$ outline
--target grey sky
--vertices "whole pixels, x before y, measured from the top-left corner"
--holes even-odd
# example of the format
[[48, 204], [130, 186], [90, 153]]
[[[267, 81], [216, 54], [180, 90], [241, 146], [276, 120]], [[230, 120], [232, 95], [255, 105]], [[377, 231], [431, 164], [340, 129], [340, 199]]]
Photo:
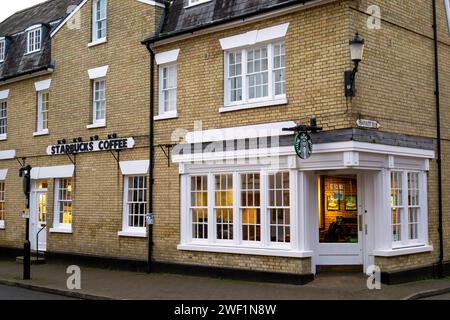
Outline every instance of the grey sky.
[[47, 0], [0, 0], [0, 22], [2, 21], [16, 12], [21, 10], [32, 6], [39, 3], [45, 2]]

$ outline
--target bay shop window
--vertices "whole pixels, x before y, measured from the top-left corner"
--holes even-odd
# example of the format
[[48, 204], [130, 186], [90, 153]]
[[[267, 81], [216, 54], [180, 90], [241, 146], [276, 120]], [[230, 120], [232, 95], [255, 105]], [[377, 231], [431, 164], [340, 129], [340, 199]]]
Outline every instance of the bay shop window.
[[[292, 225], [291, 194], [294, 190], [291, 186], [291, 175], [290, 171], [273, 172], [257, 171], [255, 172], [238, 172], [212, 173], [186, 176], [185, 180], [187, 204], [183, 219], [186, 223], [184, 237], [188, 242], [196, 244], [257, 248], [287, 249], [291, 248], [291, 230], [294, 226]], [[292, 173], [295, 178], [297, 173]]]

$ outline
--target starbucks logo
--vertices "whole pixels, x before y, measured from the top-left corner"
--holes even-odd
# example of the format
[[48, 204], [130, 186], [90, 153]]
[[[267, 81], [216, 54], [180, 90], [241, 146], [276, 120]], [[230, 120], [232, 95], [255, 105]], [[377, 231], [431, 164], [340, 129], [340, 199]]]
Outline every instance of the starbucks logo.
[[295, 150], [297, 154], [300, 158], [304, 160], [309, 158], [312, 154], [313, 148], [312, 140], [309, 134], [305, 132], [298, 132], [295, 136], [294, 140], [294, 144]]

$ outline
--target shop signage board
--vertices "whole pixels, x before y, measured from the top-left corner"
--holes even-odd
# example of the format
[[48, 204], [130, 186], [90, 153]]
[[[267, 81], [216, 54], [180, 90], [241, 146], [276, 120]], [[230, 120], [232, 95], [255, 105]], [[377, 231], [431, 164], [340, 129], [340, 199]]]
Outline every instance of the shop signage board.
[[95, 152], [104, 151], [115, 151], [134, 148], [135, 142], [134, 138], [120, 138], [107, 140], [103, 140], [84, 142], [79, 142], [67, 144], [52, 145], [47, 147], [47, 154], [50, 155], [76, 154], [83, 153]]
[[377, 129], [380, 128], [380, 124], [377, 121], [365, 119], [358, 119], [357, 122], [358, 127], [373, 129]]

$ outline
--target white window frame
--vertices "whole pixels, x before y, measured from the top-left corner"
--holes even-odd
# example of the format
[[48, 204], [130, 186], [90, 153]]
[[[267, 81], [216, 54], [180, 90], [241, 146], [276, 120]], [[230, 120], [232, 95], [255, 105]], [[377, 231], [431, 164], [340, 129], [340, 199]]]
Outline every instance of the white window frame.
[[3, 203], [3, 210], [0, 211], [0, 229], [5, 229], [5, 220], [6, 208], [5, 210], [6, 205], [6, 201], [5, 197], [6, 191], [6, 185], [5, 180], [0, 180], [0, 185], [3, 185], [3, 188], [0, 188], [0, 203]]
[[[181, 201], [182, 205], [181, 212], [181, 243], [178, 247], [179, 250], [188, 250], [214, 252], [222, 252], [248, 254], [258, 254], [274, 256], [311, 257], [313, 252], [304, 250], [304, 243], [299, 244], [300, 239], [292, 234], [298, 231], [298, 224], [295, 219], [295, 212], [297, 212], [297, 202], [292, 200], [298, 191], [298, 177], [300, 173], [296, 170], [285, 168], [278, 171], [272, 172], [262, 168], [246, 169], [240, 167], [233, 169], [225, 169], [203, 171], [201, 170], [183, 175], [181, 183]], [[272, 242], [270, 238], [270, 209], [268, 205], [269, 199], [269, 174], [284, 172], [289, 173], [290, 219], [290, 227], [291, 237], [290, 242], [280, 243]], [[241, 186], [241, 179], [243, 174], [260, 174], [260, 180], [260, 241], [249, 241], [243, 240], [243, 235], [241, 197], [242, 193]], [[216, 206], [215, 199], [216, 193], [215, 178], [220, 175], [231, 175], [233, 179], [233, 222], [233, 239], [227, 240], [217, 239]], [[205, 175], [208, 180], [208, 187], [207, 191], [208, 197], [208, 239], [194, 239], [192, 227], [193, 219], [191, 208], [191, 178]]]
[[[402, 208], [401, 219], [401, 239], [398, 241], [393, 241], [392, 236], [393, 232], [392, 228], [392, 212], [390, 212], [391, 220], [390, 234], [392, 245], [392, 249], [397, 249], [411, 247], [428, 244], [427, 233], [425, 228], [428, 228], [427, 218], [426, 215], [428, 214], [427, 209], [427, 178], [425, 172], [414, 170], [400, 170], [394, 169], [389, 172], [389, 189], [391, 186], [392, 173], [400, 173], [402, 181], [402, 204], [400, 207]], [[418, 225], [417, 229], [418, 235], [417, 239], [409, 239], [409, 209], [410, 207], [408, 198], [409, 196], [408, 173], [414, 173], [418, 174], [419, 196], [419, 205], [413, 207], [418, 208]], [[391, 202], [388, 207], [392, 209]], [[388, 201], [391, 201], [390, 196]]]
[[[36, 130], [37, 130], [34, 135], [40, 135], [47, 134], [49, 133], [48, 126], [48, 121], [49, 101], [50, 97], [49, 90], [43, 90], [37, 92], [37, 105]], [[47, 101], [46, 108], [44, 111], [44, 96], [47, 96]]]
[[[4, 120], [5, 122], [5, 124], [4, 125], [0, 127], [0, 141], [5, 140], [7, 139], [8, 127], [8, 100], [6, 99], [0, 99], [0, 120]], [[5, 114], [4, 116], [2, 110], [5, 105]]]
[[447, 20], [448, 26], [448, 31], [450, 34], [450, 0], [444, 0], [446, 11]]
[[210, 0], [188, 0], [188, 6], [186, 7], [191, 7], [206, 3], [212, 1]]
[[[107, 91], [106, 82], [106, 78], [98, 78], [94, 80], [93, 79], [92, 86], [93, 93], [92, 100], [92, 125], [105, 126], [106, 124], [106, 95]], [[102, 90], [96, 90], [96, 86], [101, 84], [99, 83], [104, 83], [104, 90], [103, 88], [104, 99], [96, 99], [96, 92]], [[104, 117], [102, 118], [97, 118], [97, 107], [99, 103], [103, 103], [104, 112]]]
[[[73, 215], [74, 209], [73, 211], [74, 190], [75, 192], [74, 185], [74, 181], [73, 177], [68, 177], [64, 178], [58, 178], [54, 179], [55, 186], [54, 190], [54, 212], [53, 227], [49, 232], [70, 233], [72, 232], [72, 223], [61, 223], [60, 220], [60, 202], [62, 201], [71, 202], [72, 206], [71, 205], [72, 210], [71, 215], [72, 213], [72, 221], [73, 223]], [[68, 180], [69, 178], [71, 181], [71, 195], [70, 200], [61, 200], [59, 196], [61, 185], [61, 180]]]
[[[40, 26], [36, 26], [38, 27], [33, 27], [27, 30], [27, 43], [26, 54], [31, 54], [40, 51], [42, 47], [42, 27]], [[39, 41], [36, 41], [37, 37]]]
[[144, 215], [144, 227], [135, 227], [129, 225], [129, 214], [130, 216], [129, 207], [129, 195], [130, 187], [129, 182], [130, 178], [144, 178], [145, 184], [144, 190], [145, 198], [144, 205], [145, 203], [145, 214], [147, 210], [147, 204], [148, 180], [146, 174], [134, 174], [132, 175], [123, 175], [124, 182], [123, 193], [123, 209], [122, 226], [122, 230], [118, 234], [119, 236], [134, 237], [146, 237], [147, 235], [146, 229], [147, 231], [146, 220]]
[[[108, 4], [107, 0], [97, 0], [93, 0], [92, 5], [93, 5], [92, 10], [92, 40], [91, 44], [95, 44], [99, 43], [106, 42], [107, 38], [107, 23], [108, 9], [107, 11]], [[104, 18], [97, 19], [97, 15], [98, 5], [103, 1], [104, 1], [105, 10], [105, 14]], [[105, 33], [103, 37], [98, 37], [98, 23], [100, 22], [105, 24], [104, 29], [105, 29]]]
[[5, 61], [6, 56], [6, 41], [4, 37], [0, 37], [0, 63]]
[[[161, 120], [161, 118], [172, 118], [177, 117], [177, 105], [178, 83], [178, 67], [176, 62], [164, 64], [159, 66], [159, 101], [158, 116]], [[164, 79], [164, 69], [169, 69], [174, 67], [175, 86], [166, 88], [163, 87]], [[175, 109], [166, 111], [165, 108], [165, 92], [169, 91], [175, 91], [175, 100], [174, 98]], [[170, 72], [167, 73], [170, 74]]]
[[[278, 95], [275, 94], [275, 79], [274, 74], [276, 70], [274, 68], [274, 55], [275, 45], [285, 45], [283, 40], [279, 40], [273, 42], [244, 47], [238, 49], [226, 50], [224, 58], [225, 62], [224, 75], [225, 73], [224, 85], [224, 98], [225, 96], [224, 106], [220, 111], [227, 111], [227, 108], [233, 110], [237, 107], [245, 108], [246, 107], [252, 107], [267, 106], [267, 103], [278, 104], [286, 104], [286, 92]], [[267, 51], [268, 69], [267, 67], [268, 79], [268, 95], [254, 98], [250, 98], [249, 93], [249, 89], [248, 58], [248, 52], [254, 50], [261, 49], [265, 47]], [[229, 55], [232, 53], [241, 53], [241, 68], [242, 73], [241, 77], [242, 81], [242, 100], [238, 101], [231, 101], [231, 87], [229, 81], [230, 77], [229, 68], [229, 62], [230, 64]], [[286, 79], [283, 80], [286, 84]]]

